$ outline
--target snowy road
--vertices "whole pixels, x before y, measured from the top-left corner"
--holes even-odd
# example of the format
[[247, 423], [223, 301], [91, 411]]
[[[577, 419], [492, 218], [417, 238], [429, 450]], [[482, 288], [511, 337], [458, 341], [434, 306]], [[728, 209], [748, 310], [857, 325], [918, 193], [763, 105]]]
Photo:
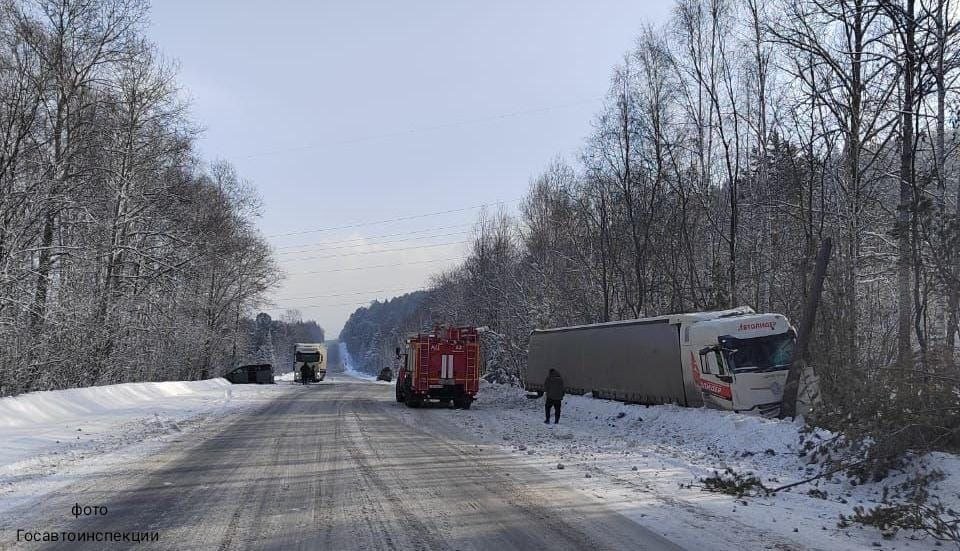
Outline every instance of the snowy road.
[[[444, 422], [444, 410], [420, 410], [431, 422], [427, 432], [400, 422], [401, 408], [392, 400], [393, 386], [334, 376], [333, 383], [304, 388], [291, 385], [263, 407], [226, 417], [224, 423], [209, 423], [186, 438], [175, 440], [147, 458], [113, 465], [98, 474], [68, 486], [42, 501], [8, 511], [0, 521], [1, 547], [13, 546], [17, 528], [33, 532], [157, 532], [160, 541], [139, 547], [190, 549], [611, 549], [679, 549], [665, 539], [508, 456], [493, 446], [482, 446], [458, 437], [454, 424]], [[108, 507], [108, 515], [74, 518], [69, 510], [76, 504]], [[87, 548], [110, 548], [102, 542]]]

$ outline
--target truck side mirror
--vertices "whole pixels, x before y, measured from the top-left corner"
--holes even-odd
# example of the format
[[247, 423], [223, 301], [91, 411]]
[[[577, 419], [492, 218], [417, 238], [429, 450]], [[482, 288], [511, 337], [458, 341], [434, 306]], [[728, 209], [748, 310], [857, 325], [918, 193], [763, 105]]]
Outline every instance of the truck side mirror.
[[705, 347], [699, 350], [699, 354], [700, 356], [704, 356], [708, 354], [712, 351], [712, 347]]

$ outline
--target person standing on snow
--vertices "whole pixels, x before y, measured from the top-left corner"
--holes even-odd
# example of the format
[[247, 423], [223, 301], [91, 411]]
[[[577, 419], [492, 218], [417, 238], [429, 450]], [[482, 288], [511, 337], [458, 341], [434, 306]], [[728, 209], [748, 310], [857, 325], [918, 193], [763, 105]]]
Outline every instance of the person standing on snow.
[[561, 405], [565, 392], [564, 382], [560, 374], [555, 369], [551, 368], [544, 383], [544, 387], [546, 396], [545, 411], [545, 423], [549, 425], [551, 408], [554, 408], [554, 424], [558, 424], [561, 413]]
[[303, 363], [301, 367], [301, 383], [306, 385], [311, 377], [311, 372], [309, 364]]

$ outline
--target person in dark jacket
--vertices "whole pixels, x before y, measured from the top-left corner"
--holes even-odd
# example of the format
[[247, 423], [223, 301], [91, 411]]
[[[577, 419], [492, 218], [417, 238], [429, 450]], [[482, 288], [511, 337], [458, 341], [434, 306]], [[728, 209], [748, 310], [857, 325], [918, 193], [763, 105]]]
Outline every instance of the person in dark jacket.
[[301, 384], [307, 384], [312, 377], [310, 368], [309, 364], [305, 363], [301, 366]]
[[554, 410], [554, 423], [558, 425], [561, 412], [561, 405], [565, 392], [564, 382], [560, 374], [555, 369], [551, 368], [544, 383], [544, 387], [546, 396], [545, 411], [545, 423], [549, 424], [551, 408]]

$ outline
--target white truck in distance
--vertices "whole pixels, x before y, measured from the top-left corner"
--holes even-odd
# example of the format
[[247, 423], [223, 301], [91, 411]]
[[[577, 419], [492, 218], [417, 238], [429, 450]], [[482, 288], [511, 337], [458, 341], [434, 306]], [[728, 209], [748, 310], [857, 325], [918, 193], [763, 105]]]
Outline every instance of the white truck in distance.
[[[294, 343], [294, 380], [301, 382], [316, 382], [323, 381], [325, 377], [327, 369], [326, 346], [322, 343]], [[303, 376], [305, 372], [307, 376], [305, 380]]]
[[757, 314], [747, 306], [729, 310], [668, 315], [658, 317], [533, 331], [530, 340], [525, 385], [528, 391], [542, 393], [544, 380], [550, 368], [559, 370], [569, 393], [592, 393], [594, 397], [644, 404], [674, 403], [692, 407], [706, 406], [722, 409], [757, 413], [767, 416], [778, 414], [796, 335], [785, 316], [778, 314]]

